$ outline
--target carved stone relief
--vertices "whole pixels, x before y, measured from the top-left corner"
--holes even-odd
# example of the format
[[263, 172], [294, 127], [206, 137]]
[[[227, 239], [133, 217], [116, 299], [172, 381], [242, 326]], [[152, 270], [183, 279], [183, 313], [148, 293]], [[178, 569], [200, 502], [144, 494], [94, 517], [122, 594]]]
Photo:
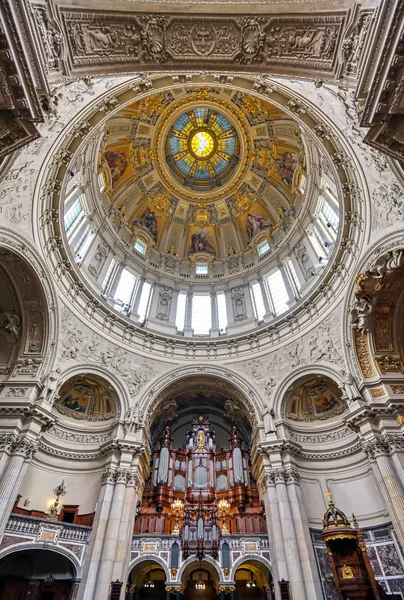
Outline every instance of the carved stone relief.
[[247, 318], [247, 309], [245, 304], [244, 291], [243, 287], [236, 287], [231, 290], [231, 296], [233, 308], [233, 314], [235, 322], [239, 322]]
[[106, 65], [116, 63], [147, 64], [151, 66], [162, 63], [181, 64], [197, 60], [222, 62], [230, 67], [236, 64], [293, 66], [297, 69], [310, 68], [333, 73], [338, 40], [345, 24], [345, 14], [267, 17], [218, 15], [217, 17], [193, 15], [194, 16], [128, 14], [124, 17], [117, 12], [113, 15], [101, 12], [78, 12], [62, 9], [62, 17], [68, 37], [67, 41], [74, 68], [86, 65]]
[[83, 360], [91, 362], [100, 367], [104, 366], [116, 372], [117, 376], [125, 382], [131, 396], [136, 396], [143, 387], [160, 371], [154, 362], [144, 360], [140, 362], [139, 357], [126, 351], [121, 348], [110, 343], [100, 336], [90, 332], [87, 327], [76, 322], [68, 309], [64, 307], [62, 320], [61, 343], [59, 353], [60, 360], [68, 363]]
[[88, 268], [91, 275], [96, 279], [97, 279], [104, 265], [109, 253], [110, 249], [109, 245], [105, 241], [104, 243], [99, 244], [96, 251], [94, 256]]
[[158, 304], [156, 314], [156, 318], [162, 321], [169, 321], [172, 297], [172, 289], [166, 286], [161, 286], [159, 293]]

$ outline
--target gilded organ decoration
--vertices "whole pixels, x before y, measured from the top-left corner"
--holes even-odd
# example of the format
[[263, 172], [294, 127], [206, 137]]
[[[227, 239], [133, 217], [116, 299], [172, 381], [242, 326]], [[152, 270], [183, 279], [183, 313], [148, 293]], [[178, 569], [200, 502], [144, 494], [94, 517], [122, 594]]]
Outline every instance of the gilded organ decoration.
[[[170, 426], [165, 426], [160, 437], [159, 448], [153, 452], [151, 476], [145, 487], [141, 508], [135, 522], [135, 533], [147, 533], [170, 534], [178, 531], [181, 538], [184, 553], [201, 555], [205, 553], [217, 556], [219, 537], [231, 533], [262, 533], [266, 531], [256, 484], [251, 476], [248, 452], [236, 426], [231, 427], [228, 448], [222, 448], [216, 441], [216, 436], [207, 417], [201, 414], [194, 418], [186, 434], [185, 444], [174, 449]], [[173, 509], [181, 505], [181, 510]]]
[[103, 421], [112, 419], [115, 415], [110, 392], [105, 386], [95, 379], [88, 377], [80, 376], [67, 381], [62, 387], [59, 393], [59, 399], [55, 405], [56, 410], [63, 415], [74, 419], [90, 421]]

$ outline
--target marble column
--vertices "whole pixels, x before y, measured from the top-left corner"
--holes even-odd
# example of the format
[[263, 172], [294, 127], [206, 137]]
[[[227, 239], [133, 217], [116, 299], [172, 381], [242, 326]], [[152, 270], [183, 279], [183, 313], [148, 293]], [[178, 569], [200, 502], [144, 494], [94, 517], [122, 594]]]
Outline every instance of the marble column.
[[287, 471], [283, 469], [275, 469], [274, 474], [281, 526], [287, 566], [289, 575], [289, 580], [293, 598], [295, 600], [307, 600], [300, 561], [300, 557], [294, 525], [286, 485], [288, 477]]
[[271, 475], [264, 475], [262, 482], [262, 486], [265, 492], [267, 523], [267, 527], [269, 534], [269, 538], [271, 550], [272, 563], [274, 567], [274, 577], [275, 583], [283, 579], [289, 580], [288, 567], [287, 568], [286, 558], [279, 512], [278, 500], [275, 487], [274, 479]]
[[268, 298], [268, 293], [265, 286], [263, 279], [260, 276], [259, 283], [263, 300], [265, 313], [264, 316], [264, 321], [268, 320], [274, 316], [274, 314], [271, 307], [270, 306]]
[[295, 469], [289, 469], [288, 476], [287, 490], [298, 548], [300, 556], [300, 562], [303, 576], [306, 595], [309, 600], [314, 599], [322, 600], [323, 596], [315, 557], [312, 543], [310, 535], [308, 519], [304, 505], [299, 482], [299, 476]]
[[93, 600], [100, 562], [102, 549], [114, 492], [116, 471], [114, 467], [108, 467], [104, 472], [102, 478], [102, 483], [97, 505], [90, 541], [86, 556], [83, 573], [78, 595], [78, 600]]
[[0, 541], [3, 537], [4, 533], [11, 511], [16, 500], [21, 483], [27, 467], [35, 451], [35, 443], [27, 439], [18, 439], [13, 441], [9, 450], [11, 454], [2, 474], [0, 482]]
[[364, 448], [369, 457], [375, 461], [379, 473], [375, 473], [376, 477], [380, 483], [380, 488], [386, 502], [395, 530], [396, 535], [401, 545], [404, 545], [404, 485], [395, 469], [391, 454], [394, 450], [394, 444], [390, 438], [380, 438], [367, 444]]
[[193, 290], [191, 289], [187, 291], [186, 305], [185, 316], [184, 337], [190, 337], [193, 335], [192, 322], [192, 314], [193, 294]]
[[219, 337], [219, 330], [218, 309], [217, 296], [215, 291], [210, 292], [211, 306], [211, 324], [210, 333], [211, 337]]
[[134, 527], [134, 523], [136, 515], [136, 506], [140, 487], [138, 474], [134, 471], [129, 471], [128, 474], [121, 520], [120, 523], [116, 548], [115, 559], [112, 575], [112, 581], [118, 580], [123, 582], [123, 588], [121, 594], [121, 600], [125, 598], [125, 588], [128, 576], [128, 568], [130, 560]]
[[94, 598], [107, 599], [111, 584], [113, 571], [117, 548], [120, 527], [124, 505], [125, 496], [128, 473], [127, 469], [117, 468], [115, 476], [115, 487], [113, 495], [103, 544], [101, 553]]
[[0, 459], [0, 480], [5, 469], [8, 463], [12, 450], [13, 443], [15, 443], [18, 439], [15, 435], [11, 434], [2, 434], [0, 437], [0, 450], [1, 454]]

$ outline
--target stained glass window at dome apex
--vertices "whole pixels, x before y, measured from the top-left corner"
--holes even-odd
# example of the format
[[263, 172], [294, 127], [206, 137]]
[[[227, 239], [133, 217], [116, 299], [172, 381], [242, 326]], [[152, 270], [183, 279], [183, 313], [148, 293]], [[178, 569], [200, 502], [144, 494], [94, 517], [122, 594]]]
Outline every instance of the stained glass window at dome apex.
[[198, 191], [208, 191], [225, 183], [233, 173], [239, 159], [240, 145], [238, 135], [234, 127], [224, 115], [213, 108], [200, 106], [186, 111], [179, 116], [171, 128], [168, 134], [165, 147], [167, 164], [177, 180], [185, 186]]

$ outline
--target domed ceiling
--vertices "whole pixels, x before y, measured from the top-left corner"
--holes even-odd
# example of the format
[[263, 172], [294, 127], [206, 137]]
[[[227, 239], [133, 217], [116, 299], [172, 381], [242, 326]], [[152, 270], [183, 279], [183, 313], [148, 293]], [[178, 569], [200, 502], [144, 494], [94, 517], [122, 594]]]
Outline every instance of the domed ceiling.
[[156, 93], [128, 106], [110, 119], [101, 149], [99, 164], [100, 181], [111, 202], [111, 215], [116, 219], [124, 217], [126, 225], [133, 235], [133, 240], [139, 239], [150, 248], [184, 258], [205, 253], [207, 261], [244, 251], [265, 239], [269, 240], [280, 224], [285, 228], [288, 212], [302, 193], [301, 179], [307, 168], [302, 138], [298, 124], [288, 115], [275, 106], [250, 94], [229, 88], [173, 89]]

